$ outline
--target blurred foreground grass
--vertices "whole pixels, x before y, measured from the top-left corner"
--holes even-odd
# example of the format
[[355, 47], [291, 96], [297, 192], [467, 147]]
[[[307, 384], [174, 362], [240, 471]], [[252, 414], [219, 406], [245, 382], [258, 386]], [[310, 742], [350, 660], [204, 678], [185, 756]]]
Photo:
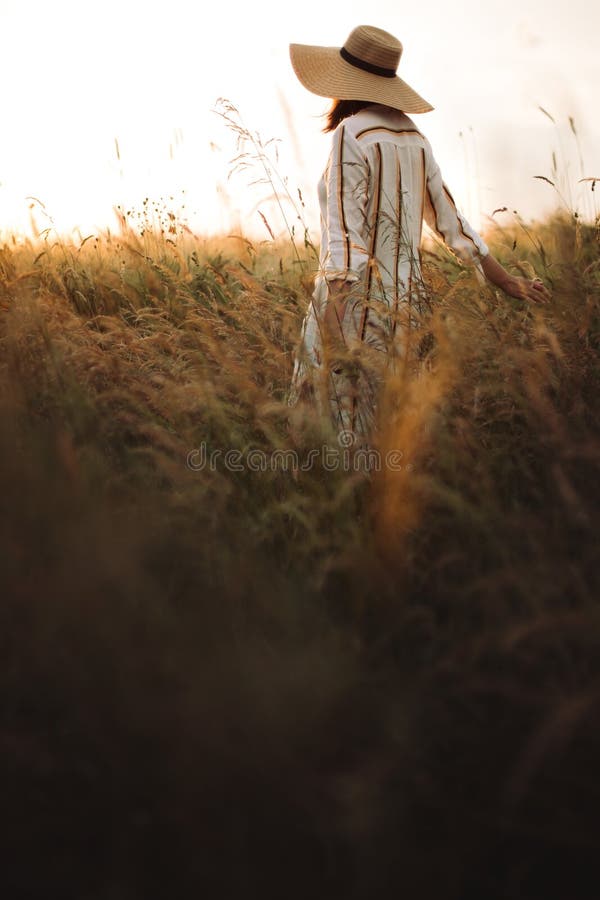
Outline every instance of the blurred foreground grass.
[[308, 414], [285, 407], [293, 353], [308, 298], [312, 261], [280, 244], [255, 245], [241, 238], [201, 240], [185, 232], [135, 234], [123, 218], [120, 234], [91, 237], [78, 246], [51, 240], [7, 240], [0, 250], [0, 570], [2, 659], [0, 732], [6, 896], [82, 898], [265, 897], [388, 898], [404, 891], [422, 899], [595, 897], [599, 873], [600, 636], [598, 554], [600, 343], [600, 262], [598, 232], [574, 219], [558, 216], [533, 228], [511, 226], [486, 236], [494, 252], [510, 268], [533, 266], [554, 291], [550, 305], [534, 308], [483, 287], [437, 250], [424, 256], [432, 309], [425, 348], [391, 388], [397, 409], [382, 432], [382, 447], [402, 451], [402, 468], [371, 473], [328, 467], [320, 460], [295, 474], [281, 466], [200, 466], [197, 450], [275, 453], [337, 445], [333, 434]]

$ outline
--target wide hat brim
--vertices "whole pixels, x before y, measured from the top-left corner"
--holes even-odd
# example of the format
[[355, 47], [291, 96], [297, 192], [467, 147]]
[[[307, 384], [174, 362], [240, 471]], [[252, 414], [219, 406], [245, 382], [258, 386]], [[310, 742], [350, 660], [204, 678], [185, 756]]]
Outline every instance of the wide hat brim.
[[291, 61], [295, 74], [303, 85], [311, 92], [324, 97], [353, 100], [369, 101], [386, 105], [408, 113], [421, 113], [435, 109], [399, 76], [387, 77], [365, 71], [345, 61], [340, 54], [340, 47], [328, 47], [300, 44], [290, 44], [289, 48]]

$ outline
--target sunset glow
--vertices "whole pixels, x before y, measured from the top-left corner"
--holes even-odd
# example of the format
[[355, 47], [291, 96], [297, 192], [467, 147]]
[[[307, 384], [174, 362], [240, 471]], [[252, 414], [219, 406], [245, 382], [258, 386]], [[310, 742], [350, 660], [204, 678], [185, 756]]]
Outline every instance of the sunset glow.
[[[4, 87], [2, 143], [0, 147], [0, 233], [55, 230], [82, 233], [116, 225], [114, 207], [141, 212], [145, 197], [176, 212], [191, 228], [202, 233], [238, 230], [268, 238], [259, 209], [279, 232], [284, 224], [277, 208], [267, 201], [272, 189], [266, 184], [249, 185], [264, 173], [250, 168], [231, 174], [236, 138], [215, 110], [218, 97], [226, 97], [240, 110], [247, 128], [260, 134], [278, 156], [277, 169], [294, 197], [305, 197], [304, 220], [313, 231], [318, 227], [315, 185], [327, 158], [329, 137], [320, 133], [328, 100], [310, 94], [298, 83], [289, 64], [288, 45], [291, 41], [339, 45], [365, 15], [363, 7], [350, 1], [342, 10], [308, 0], [295, 17], [280, 17], [276, 2], [211, 6], [208, 15], [200, 5], [178, 0], [169, 3], [114, 2], [85, 8], [70, 0], [52, 3], [6, 0], [0, 2], [1, 76]], [[536, 0], [493, 2], [478, 10], [463, 0], [449, 6], [436, 1], [424, 20], [417, 10], [399, 15], [392, 0], [375, 0], [368, 12], [369, 21], [396, 34], [405, 45], [399, 71], [436, 109], [414, 119], [430, 140], [446, 180], [470, 221], [480, 229], [497, 208], [515, 209], [524, 217], [542, 216], [559, 202], [557, 192], [537, 175], [552, 179], [567, 201], [588, 217], [594, 214], [595, 195], [580, 178], [600, 174], [600, 126], [592, 114], [600, 82], [600, 70], [594, 38], [600, 21], [598, 9], [580, 0], [570, 3], [567, 14]]]

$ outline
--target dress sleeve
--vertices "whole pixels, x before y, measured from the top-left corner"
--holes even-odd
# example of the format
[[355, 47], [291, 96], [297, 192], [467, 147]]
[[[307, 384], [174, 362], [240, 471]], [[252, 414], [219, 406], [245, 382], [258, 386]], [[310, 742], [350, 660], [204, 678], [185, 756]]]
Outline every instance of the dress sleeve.
[[443, 181], [439, 167], [433, 156], [429, 142], [426, 140], [425, 151], [426, 171], [425, 178], [424, 217], [428, 226], [437, 233], [463, 264], [475, 265], [490, 252], [482, 237], [471, 226], [457, 208], [451, 193]]
[[348, 281], [359, 281], [368, 261], [368, 252], [366, 239], [366, 209], [368, 190], [368, 163], [356, 139], [342, 122], [333, 133], [332, 145], [325, 177], [327, 196], [326, 221], [326, 252], [323, 264], [323, 272], [327, 280], [342, 278]]

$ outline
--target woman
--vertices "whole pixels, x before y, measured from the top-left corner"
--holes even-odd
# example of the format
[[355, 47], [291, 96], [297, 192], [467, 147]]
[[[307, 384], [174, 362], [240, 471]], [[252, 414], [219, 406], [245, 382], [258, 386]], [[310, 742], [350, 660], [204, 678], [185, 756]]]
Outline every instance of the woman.
[[423, 113], [433, 108], [396, 74], [403, 45], [388, 32], [371, 26], [355, 27], [342, 48], [290, 44], [290, 58], [297, 77], [310, 92], [334, 99], [325, 131], [332, 131], [331, 152], [318, 188], [321, 217], [320, 264], [297, 351], [288, 402], [293, 407], [301, 397], [314, 397], [320, 410], [331, 415], [334, 426], [366, 437], [375, 425], [377, 393], [389, 361], [405, 355], [413, 314], [420, 312], [420, 244], [423, 219], [437, 233], [463, 264], [479, 266], [489, 281], [512, 296], [537, 302], [548, 300], [549, 293], [540, 281], [511, 276], [491, 255], [485, 243], [457, 209], [426, 139], [406, 113]]

